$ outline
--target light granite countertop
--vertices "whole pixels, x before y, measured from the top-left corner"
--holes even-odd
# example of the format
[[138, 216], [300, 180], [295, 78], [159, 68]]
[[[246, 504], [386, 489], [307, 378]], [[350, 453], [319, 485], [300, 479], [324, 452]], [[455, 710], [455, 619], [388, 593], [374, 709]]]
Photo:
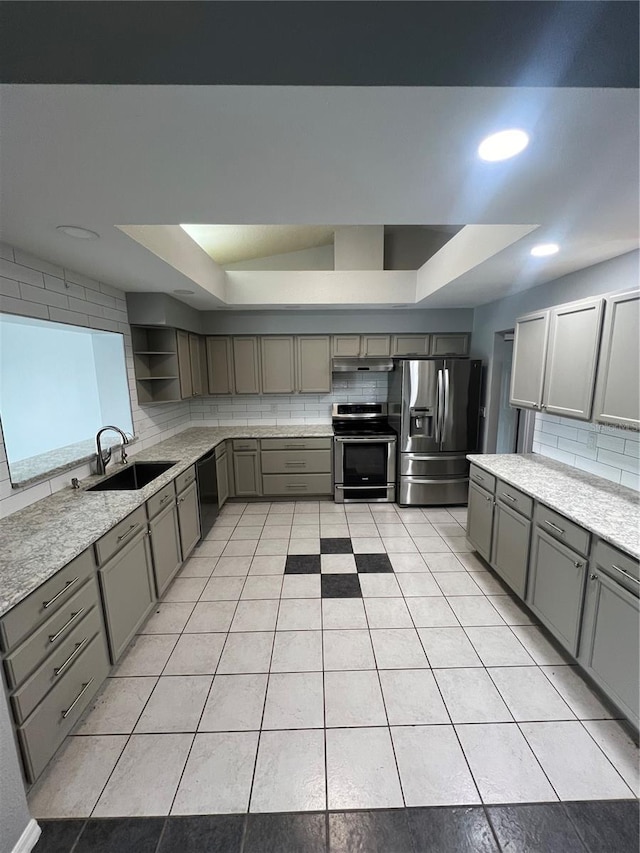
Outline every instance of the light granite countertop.
[[[175, 461], [173, 466], [141, 490], [90, 492], [85, 489], [103, 478], [94, 476], [82, 481], [79, 491], [68, 487], [21, 510], [0, 521], [0, 617], [17, 604], [113, 527], [201, 457], [223, 441], [232, 438], [333, 437], [331, 425], [306, 425], [298, 426], [191, 428], [132, 456], [131, 461]], [[109, 467], [108, 474], [116, 473], [118, 465]]]
[[640, 493], [626, 487], [615, 484], [552, 459], [536, 454], [473, 454], [466, 456], [471, 462], [527, 494], [592, 532], [599, 537], [640, 560]]

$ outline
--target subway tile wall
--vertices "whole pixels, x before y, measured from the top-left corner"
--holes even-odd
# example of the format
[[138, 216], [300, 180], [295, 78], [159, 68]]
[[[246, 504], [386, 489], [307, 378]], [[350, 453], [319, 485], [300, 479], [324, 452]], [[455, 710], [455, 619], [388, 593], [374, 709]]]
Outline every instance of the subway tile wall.
[[613, 426], [607, 426], [544, 414], [536, 414], [533, 451], [640, 492], [640, 433]]
[[333, 374], [332, 390], [330, 394], [315, 395], [311, 394], [250, 396], [214, 396], [191, 401], [191, 416], [193, 425], [221, 426], [327, 424], [331, 422], [331, 405], [335, 402], [386, 402], [388, 390], [388, 373], [356, 374]]
[[[139, 407], [136, 399], [130, 330], [127, 320], [125, 294], [120, 290], [27, 254], [16, 248], [0, 243], [0, 310], [4, 312], [123, 333], [134, 429], [137, 440], [130, 447], [131, 455], [190, 426], [190, 401], [155, 407]], [[0, 435], [0, 519], [67, 486], [71, 477], [83, 478], [90, 474], [89, 464], [81, 465], [49, 479], [21, 489], [14, 489], [11, 485], [5, 447]]]

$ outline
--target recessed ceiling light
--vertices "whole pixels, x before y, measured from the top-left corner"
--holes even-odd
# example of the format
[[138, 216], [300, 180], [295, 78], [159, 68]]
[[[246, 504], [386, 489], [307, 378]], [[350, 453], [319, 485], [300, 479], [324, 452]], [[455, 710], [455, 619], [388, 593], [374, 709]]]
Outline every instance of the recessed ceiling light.
[[501, 161], [515, 156], [523, 151], [527, 146], [529, 142], [529, 136], [524, 130], [518, 129], [509, 129], [492, 134], [485, 138], [480, 144], [478, 148], [478, 154], [481, 159], [490, 162]]
[[92, 240], [99, 239], [99, 234], [83, 227], [71, 225], [61, 225], [56, 227], [57, 230], [68, 236], [79, 239]]
[[545, 243], [543, 244], [539, 244], [535, 246], [530, 250], [530, 254], [534, 257], [547, 257], [556, 254], [559, 250], [559, 245], [555, 243]]
[[174, 295], [175, 294], [182, 295], [191, 295], [195, 292], [194, 291], [187, 289], [177, 289], [173, 290]]

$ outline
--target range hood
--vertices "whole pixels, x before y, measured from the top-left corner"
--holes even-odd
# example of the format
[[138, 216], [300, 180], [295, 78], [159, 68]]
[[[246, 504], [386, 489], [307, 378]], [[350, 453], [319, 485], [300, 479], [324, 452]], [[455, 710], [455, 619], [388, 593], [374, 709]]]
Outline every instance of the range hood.
[[369, 357], [360, 358], [356, 357], [334, 357], [332, 360], [332, 372], [389, 372], [393, 370], [394, 366], [391, 358]]

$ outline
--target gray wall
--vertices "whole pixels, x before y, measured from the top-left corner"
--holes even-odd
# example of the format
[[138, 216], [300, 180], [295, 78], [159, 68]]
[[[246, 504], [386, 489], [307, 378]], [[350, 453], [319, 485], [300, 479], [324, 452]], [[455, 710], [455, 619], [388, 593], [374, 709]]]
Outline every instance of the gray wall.
[[471, 357], [482, 359], [484, 378], [483, 402], [487, 409], [482, 449], [486, 452], [493, 452], [497, 422], [497, 396], [499, 391], [493, 369], [495, 333], [514, 328], [516, 318], [532, 311], [596, 295], [638, 287], [640, 276], [640, 252], [634, 251], [610, 260], [567, 275], [529, 290], [476, 308], [474, 312], [471, 342]]
[[29, 822], [31, 818], [28, 810], [24, 787], [19, 767], [18, 761], [5, 693], [0, 683], [0, 853], [11, 853]]
[[407, 310], [399, 309], [374, 311], [360, 310], [328, 311], [210, 311], [203, 314], [202, 331], [209, 334], [286, 334], [341, 333], [448, 332], [470, 332], [473, 324], [473, 309]]
[[203, 331], [201, 327], [203, 313], [168, 294], [157, 292], [126, 292], [126, 299], [128, 319], [130, 325], [164, 325], [189, 331], [199, 334]]

